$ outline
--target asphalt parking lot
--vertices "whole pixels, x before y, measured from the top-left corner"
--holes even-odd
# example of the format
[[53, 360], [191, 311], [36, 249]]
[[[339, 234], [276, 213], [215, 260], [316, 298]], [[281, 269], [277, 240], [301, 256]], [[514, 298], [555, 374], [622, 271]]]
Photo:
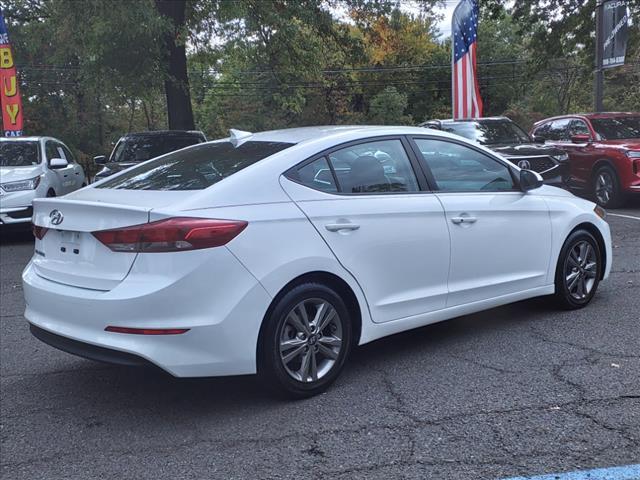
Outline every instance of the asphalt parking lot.
[[523, 302], [397, 335], [359, 348], [337, 384], [325, 394], [305, 401], [286, 402], [272, 398], [254, 378], [176, 379], [155, 370], [124, 368], [95, 363], [54, 350], [33, 338], [22, 315], [24, 306], [19, 275], [33, 252], [30, 234], [4, 235], [0, 248], [1, 287], [0, 336], [1, 477], [6, 480], [121, 478], [151, 479], [260, 478], [356, 478], [489, 479], [637, 463], [640, 459], [640, 204], [608, 216], [613, 233], [614, 263], [611, 279], [601, 285], [593, 304], [578, 312], [558, 312], [543, 299]]

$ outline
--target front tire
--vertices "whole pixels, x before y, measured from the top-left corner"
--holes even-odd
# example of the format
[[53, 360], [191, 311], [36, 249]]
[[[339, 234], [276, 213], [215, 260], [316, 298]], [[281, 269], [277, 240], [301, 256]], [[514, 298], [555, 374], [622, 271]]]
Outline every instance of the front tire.
[[615, 208], [620, 206], [623, 202], [623, 194], [620, 187], [620, 183], [615, 169], [608, 165], [604, 165], [597, 170], [594, 176], [592, 187], [592, 193], [597, 203], [601, 206], [607, 208]]
[[563, 246], [557, 263], [555, 282], [555, 295], [557, 303], [564, 309], [571, 310], [585, 307], [594, 296], [600, 281], [602, 269], [602, 254], [596, 240], [591, 233], [585, 230], [577, 230], [568, 237]]
[[304, 398], [319, 394], [327, 389], [339, 375], [349, 355], [352, 343], [352, 325], [349, 312], [343, 300], [334, 290], [323, 284], [311, 282], [295, 286], [278, 299], [267, 318], [260, 339], [258, 373], [267, 386], [279, 393], [292, 398]]

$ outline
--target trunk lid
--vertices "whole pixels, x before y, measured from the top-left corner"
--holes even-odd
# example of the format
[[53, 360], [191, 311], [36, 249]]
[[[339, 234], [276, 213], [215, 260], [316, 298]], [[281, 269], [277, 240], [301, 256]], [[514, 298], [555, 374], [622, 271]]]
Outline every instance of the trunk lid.
[[34, 209], [33, 224], [49, 229], [42, 239], [36, 239], [33, 263], [36, 273], [45, 278], [59, 283], [78, 287], [104, 291], [112, 289], [126, 277], [136, 257], [136, 253], [113, 252], [93, 236], [91, 232], [140, 224], [148, 223], [150, 206], [140, 206], [104, 203], [87, 200], [47, 199], [34, 199]]

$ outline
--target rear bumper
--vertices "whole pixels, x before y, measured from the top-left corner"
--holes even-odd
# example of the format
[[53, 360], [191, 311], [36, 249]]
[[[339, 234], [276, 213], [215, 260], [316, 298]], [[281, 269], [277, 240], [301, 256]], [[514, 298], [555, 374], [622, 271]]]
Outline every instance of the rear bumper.
[[120, 351], [97, 346], [82, 342], [58, 335], [38, 327], [30, 323], [30, 330], [33, 335], [41, 341], [53, 347], [65, 352], [85, 358], [102, 362], [130, 366], [144, 366], [153, 365], [141, 357]]
[[[31, 262], [23, 273], [23, 286], [26, 305], [25, 316], [41, 340], [69, 353], [108, 362], [123, 363], [123, 358], [130, 363], [149, 362], [178, 377], [189, 377], [250, 374], [256, 372], [256, 347], [260, 326], [271, 299], [265, 290], [225, 247], [206, 251], [181, 252], [173, 254], [150, 254], [154, 259], [140, 255], [128, 276], [116, 287], [108, 291], [99, 291], [65, 285], [40, 277]], [[104, 328], [111, 326], [136, 328], [188, 328], [186, 333], [174, 335], [144, 335], [107, 332]]]

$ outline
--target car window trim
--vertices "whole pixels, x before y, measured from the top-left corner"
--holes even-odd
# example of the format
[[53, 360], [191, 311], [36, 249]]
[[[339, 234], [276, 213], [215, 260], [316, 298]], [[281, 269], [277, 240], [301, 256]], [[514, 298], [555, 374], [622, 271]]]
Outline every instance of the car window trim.
[[[349, 196], [402, 195], [411, 195], [428, 193], [432, 193], [426, 178], [415, 155], [406, 135], [382, 135], [349, 141], [333, 146], [311, 156], [286, 170], [282, 175], [286, 178], [300, 185], [315, 191], [321, 192], [330, 195]], [[329, 157], [331, 153], [361, 144], [377, 142], [388, 140], [399, 140], [410, 162], [410, 166], [418, 184], [418, 190], [407, 192], [361, 192], [357, 193], [340, 191], [340, 185]], [[332, 172], [338, 192], [328, 192], [314, 188], [301, 182], [298, 174], [298, 170], [315, 161], [323, 157], [325, 158]]]
[[[431, 135], [410, 135], [409, 139], [412, 147], [415, 151], [415, 155], [419, 158], [421, 166], [423, 166], [426, 175], [433, 187], [432, 191], [439, 194], [444, 193], [509, 193], [518, 192], [522, 193], [522, 188], [520, 184], [518, 176], [514, 167], [511, 163], [498, 157], [494, 156], [472, 144], [465, 143], [454, 139]], [[463, 147], [466, 147], [497, 162], [507, 168], [510, 174], [514, 187], [509, 190], [484, 190], [480, 191], [458, 190], [441, 190], [437, 187], [437, 183], [431, 169], [421, 153], [415, 139], [434, 140], [456, 144]]]

